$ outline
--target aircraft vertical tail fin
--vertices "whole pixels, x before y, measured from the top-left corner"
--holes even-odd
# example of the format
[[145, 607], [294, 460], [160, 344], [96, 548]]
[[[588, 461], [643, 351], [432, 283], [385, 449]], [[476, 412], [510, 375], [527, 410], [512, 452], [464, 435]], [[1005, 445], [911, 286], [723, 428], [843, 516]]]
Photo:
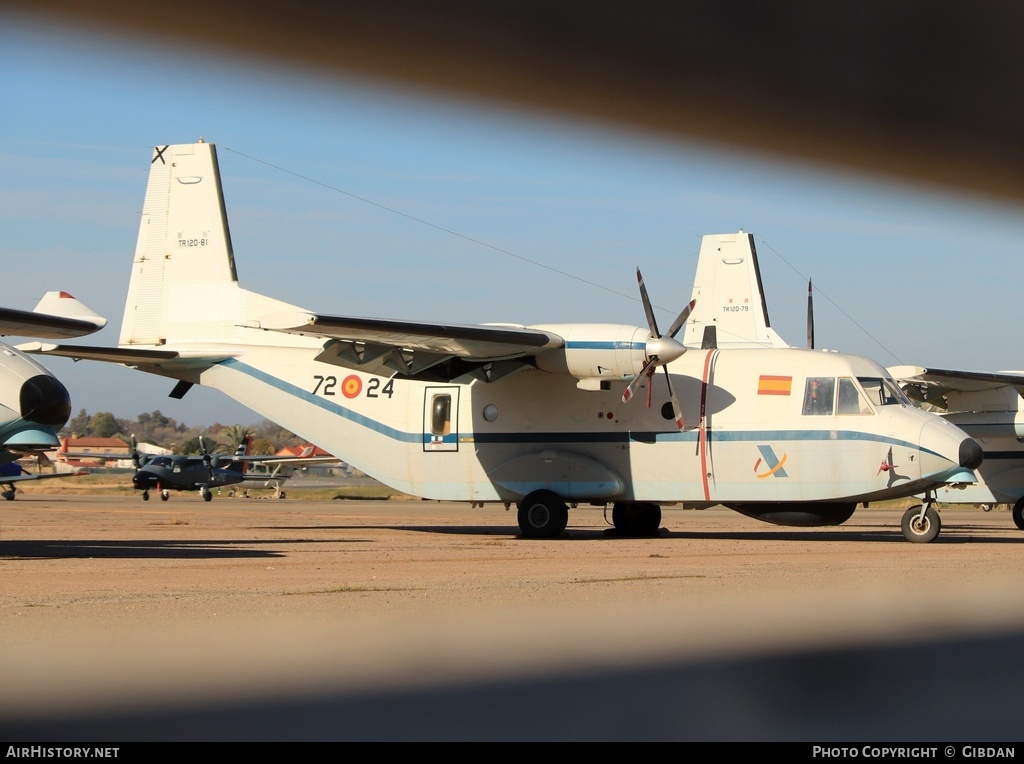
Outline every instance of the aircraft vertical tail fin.
[[[238, 446], [235, 453], [235, 457], [244, 457], [249, 455], [250, 450], [252, 443], [254, 437], [250, 434], [246, 434], [241, 441]], [[244, 474], [248, 471], [248, 462], [244, 460], [232, 461], [225, 469], [229, 471]]]
[[703, 236], [692, 295], [696, 303], [685, 328], [683, 344], [692, 347], [790, 347], [771, 327], [753, 237], [741, 230], [733, 234], [707, 235]]
[[243, 325], [252, 326], [256, 316], [277, 310], [295, 310], [290, 306], [239, 288], [215, 145], [201, 141], [193, 144], [159, 146], [154, 149], [122, 326], [119, 345], [160, 347], [185, 342], [244, 342]]

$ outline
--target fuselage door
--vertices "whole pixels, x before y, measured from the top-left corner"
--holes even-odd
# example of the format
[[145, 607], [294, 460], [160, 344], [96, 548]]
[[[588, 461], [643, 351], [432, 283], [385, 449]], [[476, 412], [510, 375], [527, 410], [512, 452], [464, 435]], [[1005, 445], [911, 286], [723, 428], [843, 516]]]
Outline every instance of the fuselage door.
[[442, 387], [429, 387], [425, 388], [423, 434], [424, 451], [435, 452], [439, 451], [448, 452], [458, 451], [458, 416], [459, 386], [446, 386]]

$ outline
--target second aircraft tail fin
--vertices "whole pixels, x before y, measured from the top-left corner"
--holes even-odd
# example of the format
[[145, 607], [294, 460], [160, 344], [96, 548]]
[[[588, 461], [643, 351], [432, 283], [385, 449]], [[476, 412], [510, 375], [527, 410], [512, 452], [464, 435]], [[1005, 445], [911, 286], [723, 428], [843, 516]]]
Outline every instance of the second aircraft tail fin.
[[741, 230], [733, 234], [707, 235], [703, 237], [692, 295], [696, 305], [686, 325], [683, 343], [690, 347], [790, 347], [771, 327], [761, 279], [753, 236]]

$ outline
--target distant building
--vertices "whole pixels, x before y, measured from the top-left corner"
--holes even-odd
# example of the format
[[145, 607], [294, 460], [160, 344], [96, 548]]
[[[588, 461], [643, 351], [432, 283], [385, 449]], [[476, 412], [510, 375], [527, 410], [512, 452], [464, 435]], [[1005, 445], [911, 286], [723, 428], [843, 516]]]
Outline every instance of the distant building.
[[78, 465], [98, 465], [114, 460], [131, 458], [131, 447], [120, 438], [112, 437], [108, 438], [92, 437], [61, 438], [61, 447], [55, 456], [55, 460]]

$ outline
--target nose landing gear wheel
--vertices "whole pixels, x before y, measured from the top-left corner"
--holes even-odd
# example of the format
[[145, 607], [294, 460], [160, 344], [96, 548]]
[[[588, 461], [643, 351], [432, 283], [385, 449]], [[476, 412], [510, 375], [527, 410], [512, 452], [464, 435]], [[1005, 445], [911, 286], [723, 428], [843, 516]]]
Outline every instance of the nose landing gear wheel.
[[149, 501], [150, 497], [148, 491], [143, 491], [142, 496], [142, 497], [144, 501]]
[[568, 518], [568, 507], [555, 492], [544, 490], [538, 490], [527, 495], [519, 505], [518, 518], [519, 527], [525, 538], [555, 538], [564, 533]]
[[909, 541], [917, 543], [928, 543], [936, 538], [941, 528], [941, 522], [938, 514], [930, 505], [926, 508], [922, 518], [921, 505], [915, 505], [906, 510], [901, 521], [901, 528], [905, 538]]

